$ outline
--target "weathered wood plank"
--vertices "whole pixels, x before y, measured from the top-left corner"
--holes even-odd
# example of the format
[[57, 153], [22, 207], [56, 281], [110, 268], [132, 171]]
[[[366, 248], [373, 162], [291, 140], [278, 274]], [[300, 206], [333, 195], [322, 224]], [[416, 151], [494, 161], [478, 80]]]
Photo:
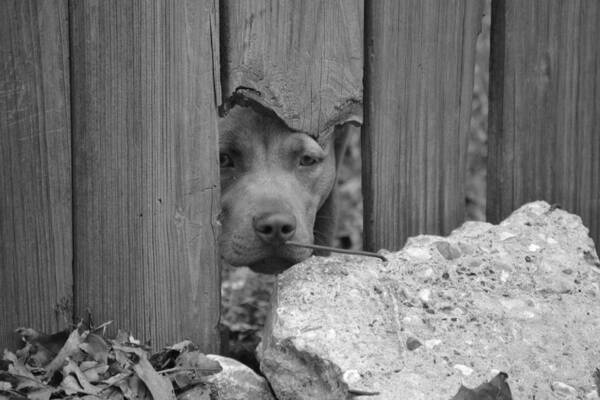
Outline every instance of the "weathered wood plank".
[[72, 281], [71, 156], [68, 47], [68, 22], [67, 1], [1, 0], [0, 5], [0, 295], [0, 348], [13, 347], [18, 342], [12, 331], [19, 326], [29, 326], [43, 331], [52, 332], [65, 326], [65, 322], [70, 322], [70, 309]]
[[420, 233], [447, 233], [464, 220], [467, 141], [472, 98], [475, 45], [481, 22], [482, 3], [476, 0], [462, 1], [412, 1], [372, 0], [365, 3], [365, 119], [362, 139], [365, 248], [372, 250], [386, 248], [391, 250], [400, 248], [408, 237]]
[[488, 219], [493, 222], [503, 219], [515, 208], [526, 202], [540, 199], [559, 204], [571, 212], [578, 213], [589, 228], [596, 244], [600, 242], [600, 49], [598, 42], [600, 35], [600, 3], [594, 0], [561, 1], [509, 0], [497, 0], [493, 3], [491, 47], [488, 191]]
[[76, 313], [82, 315], [89, 306], [97, 322], [115, 319], [114, 325], [131, 331], [137, 337], [151, 340], [155, 347], [189, 337], [206, 351], [217, 351], [220, 292], [216, 241], [218, 226], [216, 220], [219, 209], [217, 125], [215, 81], [219, 79], [214, 60], [218, 47], [218, 3], [212, 0], [124, 1], [87, 0], [71, 2], [73, 80], [74, 206]]
[[359, 120], [362, 116], [362, 74], [363, 0], [317, 0], [313, 1], [273, 0], [239, 1], [223, 0], [221, 13], [222, 43], [222, 68], [223, 86], [225, 97], [230, 96], [238, 87], [247, 87], [260, 92], [259, 100], [272, 109], [292, 128], [317, 135], [337, 123], [349, 120]]

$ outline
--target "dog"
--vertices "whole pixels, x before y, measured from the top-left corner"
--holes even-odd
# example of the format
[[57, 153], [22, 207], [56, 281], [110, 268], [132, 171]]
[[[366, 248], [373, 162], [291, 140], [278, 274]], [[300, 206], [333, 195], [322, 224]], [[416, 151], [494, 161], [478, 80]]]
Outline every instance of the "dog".
[[305, 133], [292, 130], [273, 113], [258, 107], [246, 106], [235, 106], [219, 121], [219, 151], [221, 194], [221, 214], [219, 218], [222, 228], [219, 243], [220, 256], [227, 264], [235, 266], [247, 266], [257, 273], [276, 274], [311, 256], [313, 250], [285, 245], [288, 240], [310, 244], [331, 245], [335, 230], [337, 168], [345, 148], [348, 129], [338, 126], [316, 139]]

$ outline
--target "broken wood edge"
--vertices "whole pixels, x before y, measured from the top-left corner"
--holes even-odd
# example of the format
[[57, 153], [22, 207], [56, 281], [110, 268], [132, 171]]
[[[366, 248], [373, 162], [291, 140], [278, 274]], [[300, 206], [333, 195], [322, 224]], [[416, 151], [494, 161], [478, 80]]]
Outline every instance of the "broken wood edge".
[[343, 104], [336, 108], [338, 112], [335, 117], [325, 123], [321, 129], [317, 132], [307, 132], [296, 129], [284, 118], [276, 112], [277, 107], [271, 104], [267, 101], [259, 90], [243, 86], [238, 86], [231, 95], [224, 99], [222, 104], [218, 108], [219, 117], [224, 118], [234, 106], [250, 107], [260, 114], [276, 118], [282, 122], [287, 128], [294, 132], [304, 133], [310, 136], [319, 142], [326, 138], [333, 132], [335, 127], [343, 125], [347, 123], [357, 126], [362, 126], [363, 120], [363, 108], [362, 101], [355, 99], [349, 99]]

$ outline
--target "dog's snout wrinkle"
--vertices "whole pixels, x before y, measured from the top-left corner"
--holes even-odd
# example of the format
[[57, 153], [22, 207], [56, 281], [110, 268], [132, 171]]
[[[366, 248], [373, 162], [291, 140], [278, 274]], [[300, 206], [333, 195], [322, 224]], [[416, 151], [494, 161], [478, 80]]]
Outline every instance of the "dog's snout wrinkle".
[[252, 219], [252, 225], [258, 237], [264, 242], [270, 244], [283, 244], [286, 240], [290, 240], [294, 236], [296, 229], [296, 219], [292, 214], [282, 213], [266, 213], [261, 215], [257, 216]]

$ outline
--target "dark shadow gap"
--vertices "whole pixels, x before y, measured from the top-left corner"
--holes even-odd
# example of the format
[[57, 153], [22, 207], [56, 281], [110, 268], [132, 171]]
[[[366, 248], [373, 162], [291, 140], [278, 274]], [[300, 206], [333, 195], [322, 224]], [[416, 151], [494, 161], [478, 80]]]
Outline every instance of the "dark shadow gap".
[[472, 107], [469, 135], [467, 169], [466, 192], [466, 220], [486, 221], [486, 194], [488, 119], [488, 94], [490, 45], [491, 1], [485, 0], [481, 31], [477, 39], [476, 50]]

